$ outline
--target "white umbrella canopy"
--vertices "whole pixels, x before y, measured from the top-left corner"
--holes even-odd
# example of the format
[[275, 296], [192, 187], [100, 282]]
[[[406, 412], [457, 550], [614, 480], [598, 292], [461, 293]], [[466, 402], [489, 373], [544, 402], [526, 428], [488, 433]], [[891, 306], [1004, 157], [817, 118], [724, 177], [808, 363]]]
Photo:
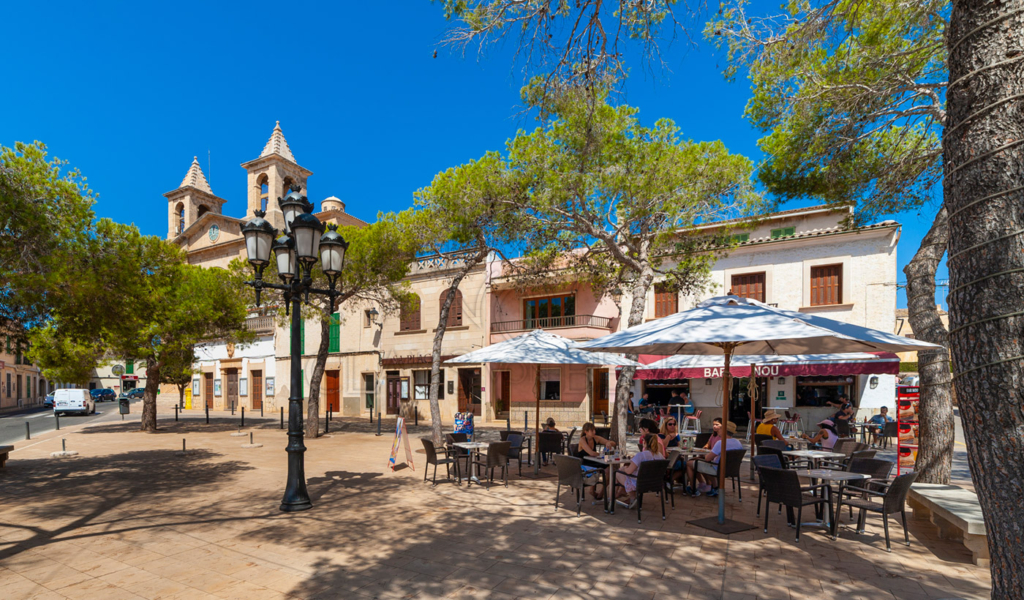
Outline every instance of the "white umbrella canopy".
[[538, 329], [530, 332], [457, 357], [444, 364], [477, 364], [482, 363], [533, 364], [538, 365], [535, 386], [536, 397], [535, 434], [537, 453], [534, 464], [534, 475], [538, 474], [540, 461], [539, 450], [540, 372], [539, 365], [562, 365], [575, 364], [621, 366], [642, 366], [641, 364], [617, 354], [579, 350], [578, 343], [563, 337]]
[[[923, 350], [940, 347], [926, 342], [816, 316], [778, 309], [757, 301], [730, 295], [712, 298], [701, 303], [697, 307], [599, 338], [580, 343], [577, 347], [591, 351], [637, 353], [660, 355], [724, 355], [723, 400], [729, 396], [731, 358], [734, 354], [753, 355], [782, 355], [827, 354], [878, 351], [889, 352]], [[718, 524], [724, 525], [725, 453], [723, 447], [719, 467], [719, 507]], [[722, 401], [723, 423], [729, 422], [728, 402]]]

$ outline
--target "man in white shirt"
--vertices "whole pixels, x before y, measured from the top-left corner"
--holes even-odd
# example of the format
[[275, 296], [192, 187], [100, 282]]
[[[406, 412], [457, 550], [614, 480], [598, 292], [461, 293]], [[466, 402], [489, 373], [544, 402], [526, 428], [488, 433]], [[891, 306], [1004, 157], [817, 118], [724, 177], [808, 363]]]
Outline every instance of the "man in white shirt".
[[[697, 461], [695, 479], [701, 479], [709, 486], [713, 488], [718, 476], [718, 464], [720, 460], [722, 449], [721, 441], [717, 441], [702, 461]], [[725, 451], [744, 449], [742, 443], [734, 437], [738, 431], [735, 422], [729, 421], [725, 428], [727, 433]], [[710, 498], [718, 495], [718, 489], [712, 489], [707, 494]], [[697, 496], [701, 495], [699, 489], [695, 488], [691, 495]]]

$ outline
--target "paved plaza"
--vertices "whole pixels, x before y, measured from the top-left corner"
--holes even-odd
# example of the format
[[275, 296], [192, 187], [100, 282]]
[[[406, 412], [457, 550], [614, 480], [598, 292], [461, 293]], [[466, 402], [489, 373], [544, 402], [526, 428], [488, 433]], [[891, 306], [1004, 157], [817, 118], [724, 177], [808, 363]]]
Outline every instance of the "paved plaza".
[[[716, 500], [681, 496], [663, 521], [654, 495], [638, 525], [635, 511], [620, 509], [610, 516], [588, 500], [579, 519], [569, 492], [561, 498], [571, 509], [554, 510], [555, 478], [521, 479], [514, 472], [508, 488], [423, 483], [422, 426], [411, 432], [416, 466], [391, 473], [385, 468], [394, 434], [386, 426], [380, 438], [366, 421], [334, 420], [331, 436], [307, 441], [306, 474], [314, 509], [293, 515], [278, 511], [286, 474], [285, 435], [275, 419], [249, 426], [261, 448], [241, 448], [250, 438], [235, 436], [238, 420], [219, 413], [208, 426], [194, 417], [177, 423], [162, 416], [160, 433], [139, 433], [137, 420], [73, 427], [18, 443], [0, 477], [0, 594], [5, 599], [52, 598], [92, 599], [295, 598], [591, 598], [855, 599], [988, 598], [989, 570], [975, 566], [963, 545], [939, 539], [937, 530], [926, 521], [910, 520], [911, 547], [902, 546], [902, 527], [892, 522], [893, 553], [885, 553], [880, 519], [869, 515], [866, 536], [846, 528], [835, 543], [820, 531], [806, 530], [799, 543], [774, 508], [767, 536], [760, 527], [727, 537], [687, 524], [687, 520], [716, 514]], [[728, 494], [728, 517], [755, 524], [756, 487], [745, 479], [743, 502]], [[49, 454], [61, 449], [61, 434], [78, 457], [57, 460]], [[189, 451], [180, 454], [183, 437]]]

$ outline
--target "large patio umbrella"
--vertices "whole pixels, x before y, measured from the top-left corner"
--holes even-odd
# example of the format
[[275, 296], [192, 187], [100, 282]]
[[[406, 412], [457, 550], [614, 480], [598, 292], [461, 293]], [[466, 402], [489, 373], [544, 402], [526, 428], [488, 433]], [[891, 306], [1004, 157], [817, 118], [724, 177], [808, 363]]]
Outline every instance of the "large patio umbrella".
[[535, 439], [538, 456], [534, 463], [534, 475], [539, 472], [539, 417], [541, 396], [540, 381], [540, 365], [580, 364], [610, 366], [640, 366], [640, 364], [617, 354], [587, 351], [578, 348], [578, 343], [558, 335], [552, 334], [541, 329], [530, 332], [451, 359], [445, 364], [475, 364], [484, 363], [537, 364], [535, 388], [537, 395], [535, 425]]
[[[723, 423], [728, 421], [731, 358], [735, 355], [789, 355], [887, 351], [891, 352], [922, 350], [938, 347], [925, 342], [817, 316], [778, 309], [757, 301], [730, 295], [712, 298], [694, 308], [596, 339], [579, 343], [578, 348], [599, 352], [616, 352], [661, 355], [691, 354], [723, 356]], [[724, 501], [726, 456], [722, 451], [719, 469], [719, 503], [718, 526], [725, 531]]]

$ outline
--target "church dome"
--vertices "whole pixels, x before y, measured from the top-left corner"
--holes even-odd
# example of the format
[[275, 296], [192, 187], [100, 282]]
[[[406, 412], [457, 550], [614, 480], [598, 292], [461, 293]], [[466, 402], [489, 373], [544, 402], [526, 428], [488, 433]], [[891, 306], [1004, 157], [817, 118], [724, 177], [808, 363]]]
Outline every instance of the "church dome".
[[337, 197], [332, 196], [323, 200], [321, 204], [323, 211], [332, 211], [334, 210], [344, 212], [345, 210], [345, 204]]

